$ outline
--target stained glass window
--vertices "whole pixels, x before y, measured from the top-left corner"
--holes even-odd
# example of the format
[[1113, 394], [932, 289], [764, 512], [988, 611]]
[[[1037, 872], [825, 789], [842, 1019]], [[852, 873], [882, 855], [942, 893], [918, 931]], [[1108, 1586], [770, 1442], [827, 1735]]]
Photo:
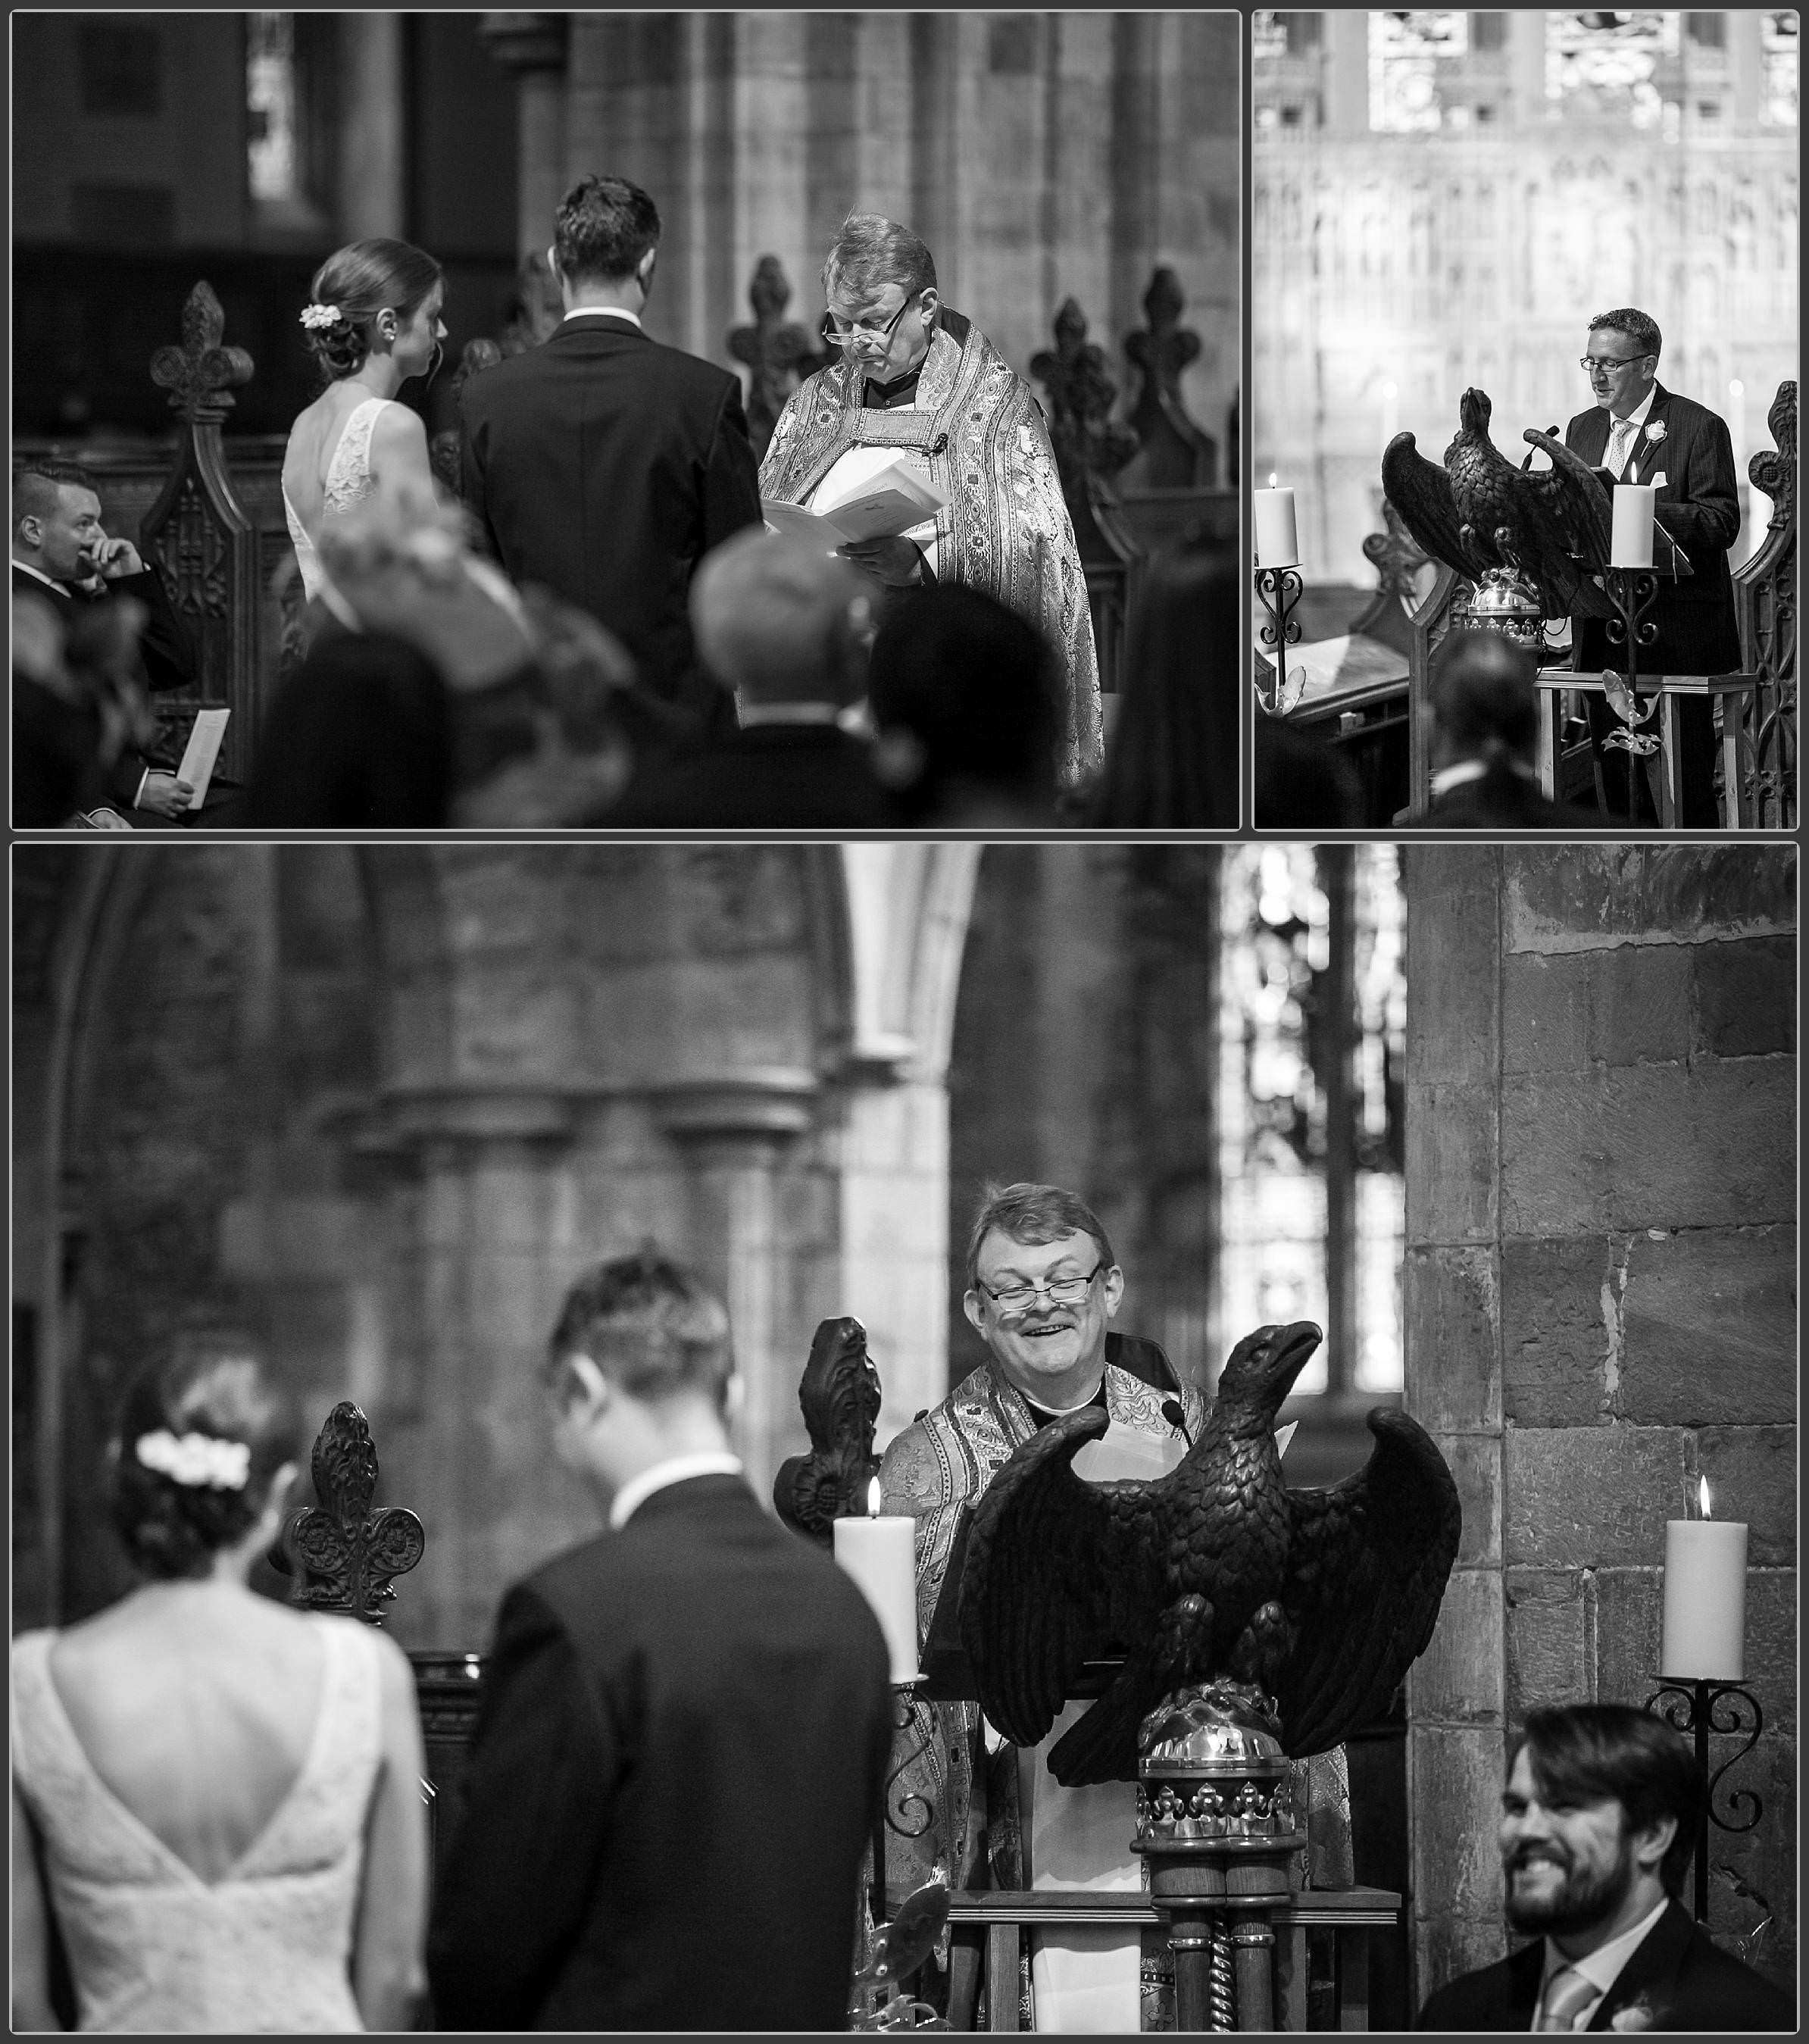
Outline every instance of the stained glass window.
[[247, 15], [248, 167], [251, 196], [259, 202], [292, 202], [299, 196], [294, 16], [287, 13], [252, 13]]
[[1403, 1378], [1399, 1284], [1405, 1225], [1401, 1116], [1405, 1022], [1403, 912], [1393, 847], [1227, 846], [1223, 865], [1219, 1104], [1221, 1252], [1216, 1327], [1208, 1353], [1221, 1358], [1240, 1335], [1266, 1322], [1317, 1320], [1329, 1337], [1296, 1385], [1297, 1392], [1398, 1392]]
[[1675, 13], [1551, 12], [1546, 18], [1546, 96], [1549, 106], [1565, 116], [1627, 123], [1637, 129], [1661, 129], [1664, 116], [1663, 98], [1654, 76], [1661, 60], [1678, 54], [1681, 17]]
[[1799, 16], [1794, 10], [1766, 12], [1761, 19], [1760, 36], [1764, 65], [1765, 88], [1761, 117], [1766, 125], [1795, 129], [1798, 124]]
[[1389, 10], [1372, 13], [1369, 19], [1369, 127], [1376, 132], [1409, 133], [1437, 130], [1442, 121], [1438, 68], [1440, 60], [1464, 56], [1469, 51], [1470, 15], [1466, 12]]

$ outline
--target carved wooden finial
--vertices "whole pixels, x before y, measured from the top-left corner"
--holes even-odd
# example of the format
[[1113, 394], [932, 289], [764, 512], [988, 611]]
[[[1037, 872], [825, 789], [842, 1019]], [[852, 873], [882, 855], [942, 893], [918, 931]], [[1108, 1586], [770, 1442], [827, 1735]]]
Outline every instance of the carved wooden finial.
[[1780, 382], [1766, 420], [1776, 445], [1776, 450], [1762, 450], [1751, 455], [1747, 468], [1751, 483], [1771, 499], [1773, 509], [1767, 528], [1781, 528], [1793, 520], [1796, 498], [1797, 385], [1794, 378]]
[[748, 298], [755, 315], [755, 324], [733, 328], [727, 339], [730, 353], [748, 365], [751, 372], [747, 409], [750, 434], [757, 459], [763, 457], [785, 402], [797, 383], [824, 366], [828, 356], [806, 328], [783, 317], [793, 292], [778, 257], [767, 253], [759, 259], [749, 283]]
[[1054, 321], [1056, 348], [1033, 355], [1028, 367], [1047, 394], [1050, 440], [1080, 557], [1087, 563], [1123, 562], [1136, 551], [1118, 528], [1119, 503], [1108, 478], [1136, 455], [1137, 434], [1108, 417], [1117, 392], [1100, 347], [1087, 340], [1088, 321], [1071, 296], [1062, 302]]
[[859, 1320], [847, 1316], [819, 1324], [800, 1385], [799, 1398], [812, 1448], [809, 1456], [790, 1458], [781, 1466], [774, 1482], [774, 1503], [779, 1516], [786, 1523], [826, 1547], [832, 1544], [832, 1523], [838, 1517], [862, 1515], [869, 1510], [868, 1487], [879, 1470], [874, 1452], [874, 1434], [882, 1397], [879, 1378], [867, 1353], [866, 1331]]
[[1140, 481], [1146, 487], [1211, 487], [1216, 478], [1217, 444], [1189, 414], [1181, 390], [1181, 375], [1200, 354], [1199, 334], [1179, 323], [1185, 301], [1173, 268], [1157, 267], [1143, 298], [1147, 327], [1126, 336], [1125, 356], [1141, 374], [1141, 389], [1129, 422], [1141, 442]]
[[1365, 536], [1362, 543], [1362, 552], [1378, 571], [1381, 593], [1386, 597], [1412, 601], [1415, 597], [1415, 577], [1431, 559], [1408, 532], [1393, 504], [1385, 498], [1381, 505], [1386, 530]]
[[241, 348], [222, 345], [225, 318], [219, 300], [208, 282], [202, 279], [192, 289], [182, 309], [181, 345], [161, 348], [152, 357], [149, 371], [152, 382], [170, 391], [169, 404], [189, 424], [221, 421], [235, 404], [230, 389], [248, 382], [255, 371], [252, 357]]
[[382, 1623], [382, 1605], [394, 1599], [393, 1578], [416, 1567], [424, 1552], [424, 1531], [417, 1515], [400, 1506], [371, 1509], [379, 1466], [367, 1422], [359, 1407], [348, 1400], [333, 1407], [313, 1448], [311, 1472], [318, 1504], [290, 1513], [279, 1538], [282, 1563], [295, 1579], [290, 1600], [319, 1610], [348, 1612], [374, 1626]]

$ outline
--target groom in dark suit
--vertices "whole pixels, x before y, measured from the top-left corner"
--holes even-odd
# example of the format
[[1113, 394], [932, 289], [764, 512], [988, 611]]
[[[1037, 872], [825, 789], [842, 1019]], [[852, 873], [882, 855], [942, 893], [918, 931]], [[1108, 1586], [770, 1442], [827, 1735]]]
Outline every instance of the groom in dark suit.
[[1721, 1951], [1676, 1900], [1694, 1848], [1704, 1787], [1683, 1737], [1655, 1717], [1629, 1706], [1609, 1704], [1546, 1708], [1531, 1712], [1504, 1793], [1499, 1835], [1509, 1927], [1534, 1939], [1507, 1961], [1461, 1976], [1431, 1995], [1420, 2014], [1420, 2030], [1445, 2032], [1790, 2031], [1796, 2026], [1790, 2000], [1759, 1974]]
[[760, 1507], [730, 1450], [722, 1420], [731, 1359], [725, 1311], [689, 1274], [651, 1250], [602, 1265], [570, 1290], [549, 1347], [556, 1450], [607, 1508], [609, 1530], [549, 1562], [505, 1596], [469, 1760], [466, 1814], [439, 1877], [428, 1955], [435, 2022], [444, 2031], [810, 2031], [845, 2028], [863, 1850], [878, 1805], [891, 1731], [887, 1653], [878, 1620], [849, 1576]]
[[[1656, 519], [1688, 558], [1692, 573], [1681, 581], [1661, 577], [1650, 620], [1657, 625], [1657, 641], [1638, 651], [1640, 674], [1720, 674], [1739, 669], [1741, 651], [1727, 555], [1738, 533], [1740, 515], [1731, 442], [1726, 423], [1707, 407], [1666, 390], [1655, 378], [1662, 339], [1657, 325], [1641, 310], [1620, 308], [1591, 321], [1585, 359], [1596, 402], [1568, 423], [1564, 443], [1614, 482], [1656, 484]], [[1712, 704], [1707, 697], [1686, 697], [1678, 703], [1681, 826], [1713, 828], [1719, 820], [1713, 789], [1715, 746]], [[1617, 720], [1604, 698], [1586, 695], [1594, 752], [1612, 813], [1628, 816], [1628, 755], [1603, 747]], [[1604, 619], [1573, 620], [1582, 669], [1626, 670], [1626, 647], [1610, 647]], [[1657, 819], [1643, 774], [1634, 774], [1641, 821]]]
[[649, 195], [624, 179], [589, 175], [560, 202], [549, 259], [564, 298], [565, 319], [544, 344], [469, 378], [462, 390], [462, 494], [507, 573], [517, 584], [536, 582], [589, 612], [628, 646], [648, 688], [667, 701], [707, 709], [719, 692], [697, 674], [686, 605], [691, 576], [702, 555], [760, 516], [758, 475], [737, 378], [728, 371], [648, 338], [640, 322], [656, 266], [660, 221]]

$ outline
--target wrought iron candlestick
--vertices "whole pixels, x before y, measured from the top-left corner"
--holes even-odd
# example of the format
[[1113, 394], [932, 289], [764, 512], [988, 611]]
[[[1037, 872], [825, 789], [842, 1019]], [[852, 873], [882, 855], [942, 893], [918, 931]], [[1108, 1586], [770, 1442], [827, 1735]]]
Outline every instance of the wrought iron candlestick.
[[1657, 637], [1658, 625], [1649, 617], [1657, 594], [1657, 577], [1651, 569], [1610, 567], [1606, 573], [1604, 586], [1619, 614], [1607, 621], [1604, 634], [1611, 645], [1627, 647], [1627, 671], [1623, 686], [1606, 670], [1604, 677], [1604, 694], [1624, 727], [1609, 734], [1604, 742], [1607, 747], [1623, 750], [1636, 756], [1648, 757], [1660, 751], [1660, 735], [1647, 728], [1660, 707], [1662, 697], [1657, 696], [1642, 710], [1637, 694], [1639, 647], [1652, 645]]
[[[1757, 1699], [1738, 1683], [1701, 1681], [1662, 1684], [1644, 1707], [1680, 1732], [1693, 1734], [1696, 1763], [1704, 1788], [1695, 1846], [1695, 1920], [1706, 1925], [1708, 1915], [1707, 1848], [1710, 1823], [1732, 1835], [1753, 1830], [1763, 1814], [1763, 1804], [1755, 1791], [1737, 1789], [1728, 1792], [1725, 1804], [1730, 1813], [1749, 1804], [1752, 1812], [1742, 1823], [1721, 1817], [1714, 1807], [1715, 1792], [1724, 1774], [1752, 1750], [1762, 1731], [1762, 1713]], [[1709, 1765], [1709, 1735], [1736, 1735], [1746, 1729], [1738, 1712], [1742, 1703], [1749, 1709], [1753, 1722], [1744, 1746], [1711, 1774]]]
[[1275, 677], [1272, 697], [1265, 694], [1260, 678], [1256, 684], [1258, 699], [1265, 712], [1272, 716], [1282, 716], [1291, 705], [1286, 700], [1285, 650], [1299, 641], [1301, 633], [1300, 622], [1293, 614], [1304, 590], [1304, 580], [1296, 567], [1258, 567], [1254, 578], [1255, 592], [1266, 617], [1258, 630], [1258, 644], [1273, 661]]

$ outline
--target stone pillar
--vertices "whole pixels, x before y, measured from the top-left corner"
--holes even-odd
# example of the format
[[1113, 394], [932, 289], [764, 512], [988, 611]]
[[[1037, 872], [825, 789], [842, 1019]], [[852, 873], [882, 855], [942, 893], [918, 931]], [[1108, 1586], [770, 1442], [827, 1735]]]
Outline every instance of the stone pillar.
[[1657, 1685], [1665, 1528], [1705, 1473], [1725, 1515], [1749, 1524], [1746, 1678], [1765, 1712], [1765, 1736], [1723, 1785], [1759, 1792], [1767, 1816], [1751, 1834], [1712, 1833], [1711, 1927], [1725, 1942], [1773, 1920], [1751, 1956], [1781, 1980], [1793, 1965], [1795, 1720], [1795, 854], [1792, 848], [1603, 847], [1408, 850], [1408, 1243], [1405, 1275], [1406, 1404], [1439, 1442], [1456, 1473], [1465, 1512], [1462, 1546], [1431, 1646], [1409, 1677], [1413, 1931], [1420, 1991], [1503, 1951], [1494, 1830], [1507, 1735], [1540, 1703], [1596, 1700], [1642, 1703]]
[[1723, 19], [1726, 40], [1726, 59], [1731, 88], [1733, 122], [1743, 129], [1755, 127], [1760, 120], [1764, 91], [1764, 63], [1761, 38], [1762, 15], [1759, 10], [1737, 10], [1723, 13]]
[[339, 18], [343, 53], [340, 75], [339, 232], [342, 243], [374, 237], [400, 238], [405, 233], [406, 206], [404, 155], [401, 18], [398, 13], [351, 11]]
[[597, 1525], [595, 1503], [554, 1456], [543, 1387], [544, 1347], [562, 1295], [563, 1219], [572, 1204], [562, 1190], [574, 1118], [569, 1099], [548, 1092], [472, 1089], [405, 1097], [393, 1105], [390, 1139], [401, 1168], [392, 1200], [403, 1267], [398, 1287], [404, 1301], [390, 1354], [379, 1448], [384, 1499], [413, 1508], [427, 1529], [426, 1555], [398, 1601], [393, 1628], [410, 1648], [472, 1650], [486, 1643], [502, 1589], [559, 1550], [590, 1535]]
[[655, 1108], [664, 1132], [683, 1151], [690, 1175], [693, 1215], [692, 1238], [702, 1270], [727, 1302], [740, 1390], [730, 1417], [731, 1438], [756, 1494], [765, 1502], [796, 1425], [796, 1397], [805, 1352], [787, 1339], [792, 1325], [781, 1282], [782, 1236], [778, 1176], [787, 1151], [814, 1121], [816, 1079], [807, 1071], [747, 1072], [665, 1089]]
[[[761, 255], [775, 252], [789, 277], [808, 277], [820, 264], [824, 251], [816, 251], [814, 263], [805, 245], [809, 209], [808, 159], [811, 86], [806, 72], [807, 16], [797, 12], [744, 13], [736, 17], [737, 49], [732, 88], [734, 152], [734, 265], [736, 278], [750, 278]], [[713, 339], [712, 353], [720, 353], [720, 336]]]
[[561, 14], [490, 13], [480, 16], [478, 32], [497, 62], [516, 75], [519, 102], [518, 255], [524, 257], [550, 244], [557, 203], [570, 182], [566, 158], [566, 73], [569, 17]]
[[1514, 10], [1507, 13], [1507, 67], [1510, 94], [1506, 119], [1513, 125], [1525, 126], [1543, 121], [1545, 110], [1546, 18], [1542, 12]]
[[1369, 14], [1355, 10], [1331, 10], [1321, 15], [1324, 38], [1325, 127], [1328, 136], [1365, 136], [1369, 133]]

